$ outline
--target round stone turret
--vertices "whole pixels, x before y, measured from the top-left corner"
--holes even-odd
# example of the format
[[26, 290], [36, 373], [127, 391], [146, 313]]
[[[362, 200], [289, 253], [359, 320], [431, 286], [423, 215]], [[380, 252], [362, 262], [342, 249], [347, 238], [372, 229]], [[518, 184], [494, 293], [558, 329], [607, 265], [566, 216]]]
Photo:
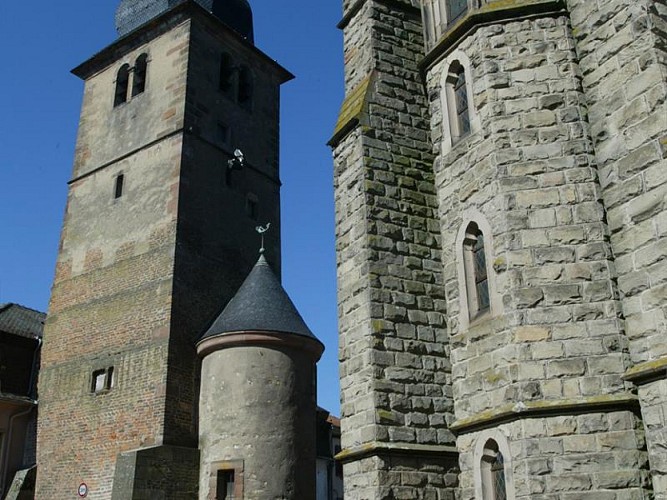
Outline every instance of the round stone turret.
[[202, 359], [199, 414], [200, 482], [199, 499], [224, 498], [234, 492], [234, 498], [243, 498], [299, 500], [315, 498], [316, 452], [316, 364], [325, 348], [306, 325], [263, 256], [259, 260], [237, 293], [197, 344], [197, 350]]
[[125, 35], [179, 4], [189, 1], [197, 3], [210, 12], [231, 28], [252, 43], [254, 42], [252, 10], [247, 0], [122, 0], [116, 12], [116, 27], [120, 37]]

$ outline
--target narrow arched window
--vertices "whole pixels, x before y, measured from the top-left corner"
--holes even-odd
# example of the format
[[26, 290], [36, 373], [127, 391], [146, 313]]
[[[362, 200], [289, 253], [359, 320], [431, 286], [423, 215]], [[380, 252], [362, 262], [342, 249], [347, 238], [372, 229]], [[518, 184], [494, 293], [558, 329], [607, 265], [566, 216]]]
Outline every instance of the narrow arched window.
[[461, 65], [459, 61], [455, 61], [450, 65], [446, 80], [446, 95], [448, 103], [448, 111], [452, 143], [454, 143], [470, 133], [471, 129], [471, 125], [469, 103], [465, 68]]
[[253, 90], [253, 79], [252, 74], [249, 68], [242, 66], [239, 71], [238, 93], [237, 100], [239, 104], [248, 109], [252, 106]]
[[227, 92], [231, 90], [233, 81], [233, 65], [231, 57], [228, 53], [223, 53], [220, 58], [219, 75], [219, 89], [224, 92]]
[[452, 24], [466, 13], [468, 9], [468, 0], [447, 0], [447, 15], [448, 23]]
[[468, 302], [469, 319], [475, 319], [490, 310], [489, 283], [487, 269], [487, 262], [484, 236], [477, 224], [473, 222], [467, 227], [463, 244], [464, 246], [463, 251], [466, 289]]
[[503, 455], [499, 450], [498, 445], [495, 441], [489, 440], [484, 447], [480, 465], [482, 484], [483, 500], [507, 500], [507, 489], [505, 469], [505, 461]]
[[124, 64], [119, 70], [117, 74], [116, 81], [116, 85], [114, 101], [114, 106], [118, 106], [123, 103], [127, 102], [128, 96], [129, 78], [130, 68], [128, 64]]
[[118, 199], [122, 197], [123, 196], [124, 184], [124, 174], [120, 174], [115, 178], [114, 189], [114, 199]]
[[134, 70], [132, 90], [132, 97], [133, 97], [144, 92], [146, 87], [146, 83], [148, 62], [148, 54], [141, 54], [137, 59], [135, 63]]

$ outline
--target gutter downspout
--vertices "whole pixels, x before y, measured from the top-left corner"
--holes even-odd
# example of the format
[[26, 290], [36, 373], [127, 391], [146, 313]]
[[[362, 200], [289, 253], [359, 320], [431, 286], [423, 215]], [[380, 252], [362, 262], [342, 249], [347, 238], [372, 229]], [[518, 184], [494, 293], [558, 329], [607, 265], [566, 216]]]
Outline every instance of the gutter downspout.
[[39, 358], [43, 341], [41, 337], [35, 337], [35, 340], [37, 340], [37, 346], [34, 353], [33, 358], [31, 373], [29, 392], [33, 400], [37, 401], [37, 382], [38, 368]]

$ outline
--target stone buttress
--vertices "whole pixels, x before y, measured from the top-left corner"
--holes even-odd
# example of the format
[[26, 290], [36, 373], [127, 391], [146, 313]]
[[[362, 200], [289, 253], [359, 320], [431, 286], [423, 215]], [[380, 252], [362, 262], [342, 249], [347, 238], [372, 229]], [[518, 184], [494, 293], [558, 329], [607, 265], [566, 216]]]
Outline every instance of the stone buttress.
[[[421, 66], [427, 77], [435, 158], [436, 187], [439, 199], [447, 314], [451, 343], [455, 420], [450, 427], [457, 435], [461, 469], [460, 482], [461, 499], [480, 498], [487, 489], [484, 477], [486, 455], [501, 450], [508, 498], [618, 498], [640, 498], [647, 493], [646, 452], [637, 398], [623, 376], [631, 364], [618, 290], [588, 116], [587, 101], [571, 23], [564, 2], [534, 1], [484, 2], [448, 24], [429, 47]], [[490, 306], [481, 314], [474, 315], [466, 266], [469, 227], [483, 235]], [[463, 68], [468, 91], [469, 133], [457, 138], [453, 132], [452, 109], [459, 105], [448, 93], [456, 68]]]
[[587, 98], [591, 132], [609, 230], [626, 333], [630, 346], [631, 365], [624, 378], [637, 386], [645, 430], [655, 498], [667, 498], [667, 316], [667, 13], [667, 3], [663, 0], [606, 0], [598, 2], [568, 0], [584, 90]]
[[454, 498], [457, 468], [453, 434], [447, 429], [452, 413], [449, 347], [443, 312], [445, 294], [442, 281], [438, 222], [426, 97], [417, 64], [424, 50], [419, 8], [406, 1], [369, 0], [344, 3], [344, 17], [339, 26], [344, 32], [346, 98], [331, 144], [334, 149], [342, 410], [342, 441], [346, 499], [405, 498]]

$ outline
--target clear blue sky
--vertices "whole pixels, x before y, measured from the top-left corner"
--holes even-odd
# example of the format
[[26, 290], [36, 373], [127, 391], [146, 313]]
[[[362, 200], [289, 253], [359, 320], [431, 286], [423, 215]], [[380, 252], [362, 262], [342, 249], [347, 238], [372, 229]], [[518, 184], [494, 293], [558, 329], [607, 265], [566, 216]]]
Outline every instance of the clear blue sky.
[[[114, 12], [119, 0], [0, 0], [0, 76], [0, 302], [15, 302], [43, 311], [47, 308], [73, 155], [83, 85], [68, 71], [116, 39]], [[250, 0], [254, 10], [256, 45], [298, 77], [283, 87], [281, 133], [283, 284], [311, 329], [326, 344], [326, 351], [319, 365], [319, 405], [339, 414], [332, 174], [331, 151], [325, 144], [331, 134], [342, 98], [342, 36], [335, 26], [341, 16], [341, 4], [335, 0]]]

